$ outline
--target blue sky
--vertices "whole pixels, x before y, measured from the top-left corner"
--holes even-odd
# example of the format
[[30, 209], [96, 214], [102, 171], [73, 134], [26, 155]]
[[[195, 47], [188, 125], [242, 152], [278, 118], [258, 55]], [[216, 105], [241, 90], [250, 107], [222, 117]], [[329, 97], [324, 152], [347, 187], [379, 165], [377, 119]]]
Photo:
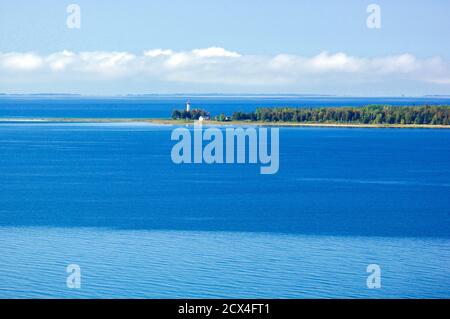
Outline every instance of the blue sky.
[[[195, 92], [321, 93], [359, 95], [393, 95], [450, 94], [449, 76], [450, 46], [448, 39], [450, 28], [450, 2], [445, 0], [382, 1], [342, 0], [303, 1], [297, 0], [260, 1], [204, 0], [103, 1], [81, 0], [66, 1], [56, 0], [29, 1], [19, 0], [2, 0], [0, 4], [0, 71], [0, 92], [22, 93], [39, 91], [96, 94]], [[366, 27], [367, 5], [377, 3], [381, 9], [381, 29], [370, 29]], [[72, 2], [81, 7], [81, 29], [68, 29], [66, 8]], [[47, 64], [62, 57], [54, 55], [65, 50], [64, 60], [71, 59], [63, 68], [49, 68]], [[23, 58], [25, 62], [40, 58], [35, 67], [14, 69]], [[144, 58], [144, 52], [157, 49], [170, 50], [170, 53], [155, 56], [154, 52]], [[120, 61], [120, 66], [112, 65], [112, 71], [102, 69], [94, 63], [103, 63], [103, 67], [113, 61]], [[104, 52], [101, 56], [92, 54], [80, 56], [81, 52]], [[108, 55], [113, 52], [122, 52], [122, 56]], [[181, 60], [176, 66], [172, 62]]]

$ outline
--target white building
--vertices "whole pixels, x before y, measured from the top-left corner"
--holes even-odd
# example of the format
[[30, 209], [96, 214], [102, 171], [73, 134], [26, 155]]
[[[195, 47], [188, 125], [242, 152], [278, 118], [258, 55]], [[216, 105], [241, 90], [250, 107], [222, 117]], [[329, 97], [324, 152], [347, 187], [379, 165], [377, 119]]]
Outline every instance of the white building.
[[186, 106], [186, 111], [189, 112], [190, 111], [190, 107], [191, 105], [189, 101], [187, 101]]

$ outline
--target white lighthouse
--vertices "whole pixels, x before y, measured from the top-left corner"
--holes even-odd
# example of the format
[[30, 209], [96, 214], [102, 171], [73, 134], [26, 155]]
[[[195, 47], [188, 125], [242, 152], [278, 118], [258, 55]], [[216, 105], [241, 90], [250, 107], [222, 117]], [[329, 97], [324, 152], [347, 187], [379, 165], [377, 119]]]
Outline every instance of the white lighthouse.
[[186, 104], [186, 111], [189, 112], [190, 112], [190, 107], [191, 105], [189, 99]]

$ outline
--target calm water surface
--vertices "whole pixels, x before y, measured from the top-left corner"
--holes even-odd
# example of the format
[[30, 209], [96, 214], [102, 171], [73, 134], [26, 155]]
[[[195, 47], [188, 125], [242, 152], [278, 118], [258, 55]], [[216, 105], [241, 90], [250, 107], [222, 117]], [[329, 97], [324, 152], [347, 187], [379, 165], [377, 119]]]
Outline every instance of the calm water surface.
[[[136, 297], [255, 297], [318, 298], [341, 297], [411, 297], [450, 298], [450, 130], [294, 128], [280, 129], [280, 172], [275, 175], [259, 175], [259, 165], [174, 165], [170, 157], [172, 127], [140, 124], [4, 124], [0, 129], [0, 298], [31, 297]], [[380, 264], [382, 271], [382, 288], [374, 291], [366, 287], [366, 266], [372, 263]], [[67, 289], [65, 267], [72, 263], [80, 264], [82, 271], [82, 289]]]

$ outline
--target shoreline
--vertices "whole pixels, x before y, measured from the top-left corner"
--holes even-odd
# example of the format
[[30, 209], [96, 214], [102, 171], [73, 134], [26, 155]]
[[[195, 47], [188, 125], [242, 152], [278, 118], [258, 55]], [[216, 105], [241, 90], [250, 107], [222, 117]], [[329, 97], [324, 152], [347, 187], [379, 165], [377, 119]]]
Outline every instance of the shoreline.
[[[235, 121], [225, 121], [227, 122], [208, 120], [204, 120], [202, 125], [210, 125], [227, 126], [231, 125], [254, 126], [294, 127], [317, 127], [340, 128], [400, 128], [433, 129], [450, 129], [450, 125], [411, 124], [371, 124], [349, 123], [308, 123], [286, 122], [269, 122]], [[163, 125], [193, 125], [195, 121], [149, 118], [0, 118], [0, 123], [149, 123]]]

